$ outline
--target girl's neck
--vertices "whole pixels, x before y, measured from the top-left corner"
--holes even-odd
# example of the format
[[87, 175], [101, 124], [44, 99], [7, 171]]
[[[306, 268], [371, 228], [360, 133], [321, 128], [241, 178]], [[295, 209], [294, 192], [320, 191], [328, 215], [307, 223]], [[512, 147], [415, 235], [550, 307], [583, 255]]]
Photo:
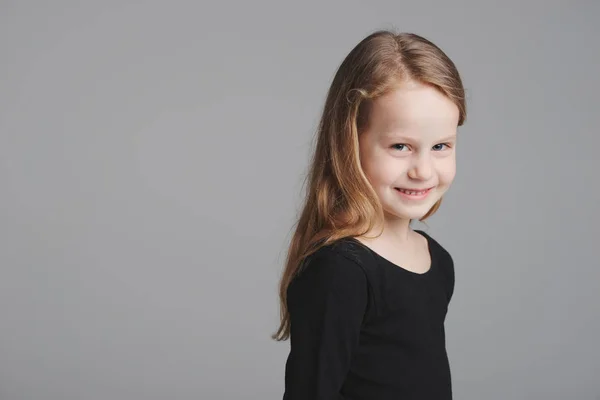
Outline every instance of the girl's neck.
[[383, 230], [381, 229], [381, 225], [376, 226], [360, 238], [366, 241], [375, 241], [385, 243], [393, 243], [398, 244], [409, 243], [414, 237], [414, 233], [410, 225], [410, 220], [397, 218], [393, 220], [386, 218], [383, 225]]

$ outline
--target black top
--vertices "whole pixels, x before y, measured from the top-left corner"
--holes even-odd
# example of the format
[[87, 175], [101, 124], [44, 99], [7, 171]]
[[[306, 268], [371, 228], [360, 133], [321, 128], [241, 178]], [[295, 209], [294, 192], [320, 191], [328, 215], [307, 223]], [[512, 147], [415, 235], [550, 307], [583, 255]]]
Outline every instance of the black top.
[[446, 400], [452, 399], [451, 375], [445, 344], [444, 322], [454, 287], [454, 269], [452, 257], [439, 243], [423, 231], [414, 230], [427, 238], [432, 264], [425, 274], [412, 272], [393, 263], [353, 238], [346, 238], [321, 248], [306, 260], [300, 274], [289, 285], [287, 303], [291, 321], [290, 352], [286, 363], [284, 400], [392, 400], [427, 399]]

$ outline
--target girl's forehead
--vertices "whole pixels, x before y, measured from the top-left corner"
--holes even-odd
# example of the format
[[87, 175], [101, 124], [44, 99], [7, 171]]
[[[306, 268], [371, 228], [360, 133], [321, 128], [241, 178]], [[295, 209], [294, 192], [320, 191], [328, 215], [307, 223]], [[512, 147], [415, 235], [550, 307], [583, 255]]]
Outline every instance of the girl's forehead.
[[459, 113], [458, 105], [436, 89], [428, 86], [418, 88], [398, 89], [374, 100], [370, 108], [368, 126], [381, 136], [389, 137], [400, 136], [404, 138], [410, 138], [415, 141], [425, 139], [437, 140], [437, 138], [455, 135], [458, 127]]
[[458, 124], [459, 112], [458, 106], [450, 99], [434, 87], [427, 85], [419, 85], [421, 86], [400, 87], [374, 100], [370, 111], [371, 122], [376, 122], [387, 125], [404, 125], [409, 124], [413, 125], [450, 124], [454, 123]]

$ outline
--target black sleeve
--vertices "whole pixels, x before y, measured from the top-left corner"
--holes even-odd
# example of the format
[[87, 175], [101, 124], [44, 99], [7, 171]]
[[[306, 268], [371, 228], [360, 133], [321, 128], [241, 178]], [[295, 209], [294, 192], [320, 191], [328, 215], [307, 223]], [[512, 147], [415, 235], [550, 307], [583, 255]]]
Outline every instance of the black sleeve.
[[447, 284], [448, 302], [449, 303], [452, 297], [454, 291], [455, 283], [455, 276], [454, 263], [452, 258], [450, 254], [446, 252], [448, 261], [447, 263], [448, 269], [448, 280]]
[[288, 306], [291, 322], [290, 351], [286, 364], [284, 400], [333, 400], [339, 398], [339, 393], [349, 369], [352, 356], [358, 344], [361, 325], [367, 308], [368, 300], [367, 278], [359, 264], [337, 253], [329, 251], [311, 260], [305, 267], [304, 271], [290, 286], [288, 293]]

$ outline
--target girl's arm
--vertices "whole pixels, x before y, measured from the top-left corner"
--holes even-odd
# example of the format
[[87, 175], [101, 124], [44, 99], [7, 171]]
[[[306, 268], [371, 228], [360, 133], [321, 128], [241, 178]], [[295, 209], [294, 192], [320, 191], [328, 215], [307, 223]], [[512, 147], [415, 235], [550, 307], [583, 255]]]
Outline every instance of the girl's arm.
[[361, 267], [353, 261], [333, 251], [329, 251], [311, 260], [302, 275], [293, 282], [288, 291], [288, 306], [291, 321], [290, 352], [286, 365], [284, 400], [331, 400], [338, 399], [340, 389], [349, 370], [351, 358], [358, 344], [361, 326], [368, 302], [367, 279]]

